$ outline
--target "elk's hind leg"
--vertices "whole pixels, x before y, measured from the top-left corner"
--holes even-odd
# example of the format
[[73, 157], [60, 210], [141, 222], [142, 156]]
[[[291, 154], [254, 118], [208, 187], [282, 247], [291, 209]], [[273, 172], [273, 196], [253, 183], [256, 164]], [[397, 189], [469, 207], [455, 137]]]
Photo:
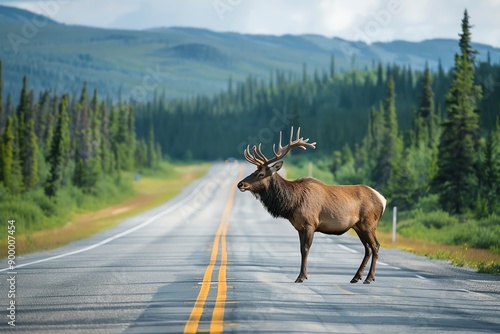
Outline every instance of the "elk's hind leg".
[[353, 283], [357, 283], [360, 280], [362, 279], [362, 274], [372, 253], [372, 249], [369, 246], [369, 245], [366, 233], [362, 231], [355, 225], [353, 228], [357, 234], [365, 249], [365, 254], [360, 266], [352, 280], [349, 282]]
[[378, 257], [378, 253], [380, 246], [380, 244], [377, 239], [375, 234], [375, 230], [374, 230], [367, 233], [369, 246], [371, 249], [373, 254], [372, 255], [372, 259], [370, 269], [367, 276], [366, 280], [362, 283], [366, 284], [370, 284], [373, 281], [375, 281], [375, 274], [376, 264]]

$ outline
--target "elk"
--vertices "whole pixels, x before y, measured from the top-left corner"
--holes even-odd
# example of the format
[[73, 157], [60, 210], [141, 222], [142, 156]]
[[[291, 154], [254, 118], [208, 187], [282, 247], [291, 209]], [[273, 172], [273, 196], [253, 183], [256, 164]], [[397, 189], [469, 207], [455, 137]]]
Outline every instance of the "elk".
[[244, 151], [244, 156], [247, 161], [256, 166], [257, 170], [239, 182], [237, 186], [241, 192], [250, 191], [263, 205], [274, 218], [281, 217], [287, 219], [298, 232], [300, 241], [301, 261], [301, 269], [295, 283], [302, 283], [307, 277], [307, 257], [313, 241], [314, 232], [319, 232], [331, 235], [341, 235], [352, 228], [357, 234], [365, 249], [364, 257], [359, 268], [350, 282], [355, 283], [362, 279], [363, 272], [371, 256], [371, 262], [370, 269], [364, 283], [369, 284], [375, 280], [375, 271], [380, 245], [376, 237], [376, 229], [379, 221], [385, 209], [386, 200], [380, 193], [366, 185], [327, 185], [316, 179], [308, 177], [292, 181], [282, 178], [277, 172], [282, 168], [283, 162], [278, 160], [283, 159], [294, 147], [304, 150], [308, 148], [315, 149], [316, 142], [312, 143], [300, 136], [299, 127], [294, 141], [292, 126], [289, 143], [282, 148], [282, 133], [280, 132], [278, 151], [273, 144], [274, 157], [268, 158], [262, 153], [261, 144], [252, 147], [252, 152], [249, 145]]

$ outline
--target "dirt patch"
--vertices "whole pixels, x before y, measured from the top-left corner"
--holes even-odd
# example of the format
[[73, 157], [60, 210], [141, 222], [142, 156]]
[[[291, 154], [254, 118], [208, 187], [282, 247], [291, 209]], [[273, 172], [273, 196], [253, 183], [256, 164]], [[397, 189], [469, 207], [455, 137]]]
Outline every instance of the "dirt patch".
[[400, 248], [421, 255], [425, 255], [432, 258], [447, 259], [459, 265], [474, 265], [480, 262], [491, 262], [500, 263], [500, 254], [493, 253], [487, 250], [483, 249], [468, 248], [466, 245], [459, 246], [453, 245], [443, 245], [431, 242], [406, 238], [398, 235], [395, 243], [392, 243], [392, 234], [390, 233], [377, 231], [377, 236], [382, 247], [393, 248]]

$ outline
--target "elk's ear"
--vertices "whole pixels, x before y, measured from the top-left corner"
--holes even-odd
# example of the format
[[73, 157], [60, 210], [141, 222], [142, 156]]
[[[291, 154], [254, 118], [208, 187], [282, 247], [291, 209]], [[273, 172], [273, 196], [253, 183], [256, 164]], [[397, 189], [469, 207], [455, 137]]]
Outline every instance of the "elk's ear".
[[270, 169], [272, 172], [273, 173], [277, 172], [282, 168], [283, 162], [284, 161], [280, 161], [278, 162], [272, 166], [271, 165]]

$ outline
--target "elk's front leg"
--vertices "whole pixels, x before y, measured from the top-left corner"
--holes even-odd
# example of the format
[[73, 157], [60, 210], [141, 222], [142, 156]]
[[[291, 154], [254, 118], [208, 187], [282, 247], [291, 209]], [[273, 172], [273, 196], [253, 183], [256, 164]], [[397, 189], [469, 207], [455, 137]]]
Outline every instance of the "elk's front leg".
[[313, 239], [314, 231], [310, 229], [304, 229], [299, 231], [300, 246], [301, 254], [301, 269], [299, 275], [295, 281], [295, 283], [302, 283], [307, 277], [307, 258]]

